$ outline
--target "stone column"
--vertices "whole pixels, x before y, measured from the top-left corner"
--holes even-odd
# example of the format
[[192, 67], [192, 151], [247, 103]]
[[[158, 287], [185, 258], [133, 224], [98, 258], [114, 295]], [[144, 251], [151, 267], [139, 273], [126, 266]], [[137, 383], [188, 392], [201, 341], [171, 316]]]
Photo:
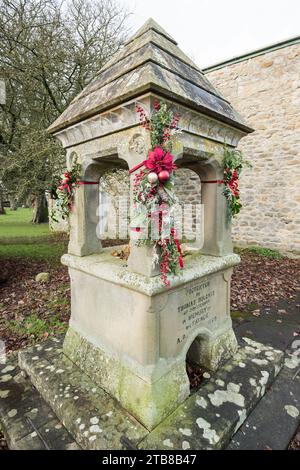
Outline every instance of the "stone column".
[[231, 224], [227, 219], [227, 204], [225, 196], [223, 194], [223, 184], [215, 183], [205, 183], [205, 181], [214, 181], [223, 180], [223, 170], [220, 168], [207, 166], [199, 172], [201, 180], [202, 203], [204, 207], [204, 244], [201, 250], [203, 254], [218, 256], [223, 256], [227, 254], [232, 253], [233, 249], [231, 237]]
[[200, 229], [204, 232], [203, 234], [204, 242], [201, 249], [202, 254], [215, 256], [223, 256], [227, 254], [232, 253], [233, 249], [231, 237], [231, 223], [227, 218], [227, 204], [225, 196], [223, 194], [223, 185], [214, 181], [219, 181], [223, 180], [223, 170], [217, 161], [210, 163], [202, 161], [193, 164], [181, 165], [182, 168], [186, 167], [191, 169], [198, 174], [201, 180], [201, 203], [203, 206], [202, 216], [203, 216], [202, 222], [205, 226]]
[[[74, 208], [70, 216], [70, 240], [68, 250], [69, 254], [80, 256], [84, 256], [102, 252], [101, 242], [97, 235], [97, 227], [99, 220], [98, 214], [99, 206], [99, 188], [98, 184], [85, 184], [80, 186], [76, 189], [75, 196], [75, 201]], [[82, 165], [83, 169], [82, 180], [94, 183], [98, 183], [104, 167], [100, 164], [92, 161]]]

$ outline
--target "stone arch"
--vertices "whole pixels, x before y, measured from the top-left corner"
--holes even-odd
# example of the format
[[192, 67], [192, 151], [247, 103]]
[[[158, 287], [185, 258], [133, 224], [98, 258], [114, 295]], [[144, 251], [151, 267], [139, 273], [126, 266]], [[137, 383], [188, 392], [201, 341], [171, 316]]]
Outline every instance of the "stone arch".
[[[176, 161], [177, 168], [187, 168], [193, 171], [199, 176], [201, 183], [201, 198], [203, 221], [203, 239], [202, 246], [198, 247], [203, 254], [218, 256], [224, 256], [225, 254], [232, 253], [231, 228], [226, 218], [226, 200], [223, 194], [223, 185], [216, 182], [223, 179], [223, 169], [218, 159], [211, 154], [191, 152], [188, 149], [177, 156]], [[209, 181], [215, 183], [206, 183]]]
[[84, 256], [98, 253], [102, 251], [102, 247], [101, 242], [97, 235], [97, 228], [99, 220], [98, 214], [99, 202], [99, 181], [102, 175], [109, 169], [117, 168], [124, 169], [129, 169], [126, 161], [118, 157], [117, 151], [113, 154], [108, 157], [96, 157], [85, 161], [82, 165], [82, 172], [81, 181], [85, 183], [79, 186], [75, 193], [75, 203], [74, 210], [71, 214], [71, 226], [69, 248], [69, 253], [79, 256]]
[[195, 342], [196, 341], [200, 341], [204, 344], [208, 344], [211, 341], [212, 333], [208, 328], [201, 326], [201, 327], [194, 330], [193, 333], [188, 339], [185, 343], [182, 349], [181, 353], [183, 357], [186, 357], [189, 352], [189, 351]]
[[128, 244], [128, 229], [130, 218], [130, 176], [128, 170], [121, 168], [115, 168], [116, 172], [104, 172], [99, 181], [99, 225], [98, 236], [101, 240], [118, 239], [120, 244], [127, 242]]
[[206, 369], [210, 369], [209, 357], [208, 352], [210, 347], [212, 334], [208, 329], [202, 327], [194, 332], [193, 336], [191, 336], [185, 345], [182, 351], [183, 358], [185, 363], [186, 372], [186, 376], [191, 388], [191, 384], [187, 368], [194, 365], [202, 367]]
[[190, 360], [198, 365], [205, 366], [205, 359], [206, 358], [202, 357], [201, 351], [205, 350], [206, 349], [206, 345], [209, 344], [210, 338], [211, 335], [205, 332], [201, 332], [194, 336], [193, 340], [189, 342], [189, 346], [186, 352], [186, 360]]

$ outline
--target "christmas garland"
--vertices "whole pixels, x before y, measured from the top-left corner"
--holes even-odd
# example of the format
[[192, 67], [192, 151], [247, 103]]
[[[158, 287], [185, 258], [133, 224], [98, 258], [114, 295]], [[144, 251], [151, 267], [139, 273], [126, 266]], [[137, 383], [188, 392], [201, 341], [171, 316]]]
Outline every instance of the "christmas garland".
[[249, 162], [246, 161], [241, 151], [234, 149], [229, 149], [225, 147], [223, 160], [224, 176], [223, 175], [224, 180], [222, 181], [224, 185], [223, 193], [227, 201], [227, 220], [229, 221], [239, 213], [242, 207], [240, 200], [239, 187], [239, 178], [243, 168], [245, 165], [250, 166]]
[[55, 214], [58, 212], [63, 220], [68, 219], [74, 203], [74, 196], [76, 187], [80, 184], [81, 165], [77, 163], [77, 160], [75, 160], [72, 165], [70, 171], [64, 173], [58, 187], [51, 188], [50, 193], [50, 197], [56, 201], [56, 208], [51, 211], [50, 217], [53, 222], [58, 222]]
[[134, 216], [130, 228], [137, 233], [145, 229], [146, 237], [137, 239], [137, 245], [152, 245], [154, 249], [153, 265], [158, 262], [157, 247], [161, 254], [160, 268], [161, 278], [166, 286], [170, 286], [169, 274], [175, 275], [183, 266], [182, 251], [174, 229], [172, 208], [178, 202], [174, 192], [174, 171], [177, 167], [173, 162], [172, 148], [178, 129], [179, 116], [173, 114], [166, 104], [155, 100], [154, 105], [154, 110], [148, 118], [143, 108], [137, 105], [136, 110], [139, 115], [141, 125], [150, 132], [151, 140], [151, 147], [146, 160], [129, 172], [131, 173], [143, 167], [134, 177], [133, 199], [134, 203]]

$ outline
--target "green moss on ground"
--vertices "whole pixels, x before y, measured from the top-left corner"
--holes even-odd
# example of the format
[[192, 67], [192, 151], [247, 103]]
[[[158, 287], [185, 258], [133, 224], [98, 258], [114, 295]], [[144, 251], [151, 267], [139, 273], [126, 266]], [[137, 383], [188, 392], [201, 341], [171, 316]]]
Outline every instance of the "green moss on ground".
[[232, 320], [245, 319], [249, 316], [249, 312], [243, 311], [232, 311], [230, 312]]
[[49, 334], [62, 334], [66, 332], [67, 328], [67, 323], [60, 321], [60, 315], [55, 315], [46, 319], [39, 318], [37, 314], [33, 313], [25, 318], [23, 321], [9, 320], [5, 322], [5, 326], [12, 332], [20, 336], [30, 336], [34, 341], [39, 340], [43, 338]]
[[273, 259], [280, 259], [284, 258], [283, 254], [282, 254], [277, 250], [256, 246], [250, 246], [245, 248], [241, 247], [235, 247], [234, 251], [239, 254], [244, 254], [251, 253], [255, 254], [259, 256], [265, 257]]

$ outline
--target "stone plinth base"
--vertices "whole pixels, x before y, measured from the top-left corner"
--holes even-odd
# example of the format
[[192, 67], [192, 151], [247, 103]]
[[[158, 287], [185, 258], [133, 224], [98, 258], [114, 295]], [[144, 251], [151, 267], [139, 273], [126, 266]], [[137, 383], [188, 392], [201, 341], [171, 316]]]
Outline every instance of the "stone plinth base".
[[155, 427], [182, 403], [189, 394], [189, 382], [186, 372], [186, 356], [194, 362], [211, 370], [216, 370], [220, 363], [233, 355], [237, 348], [229, 311], [230, 281], [233, 266], [239, 263], [239, 256], [232, 254], [221, 257], [194, 255], [186, 258], [184, 272], [172, 279], [170, 289], [164, 285], [159, 276], [151, 278], [130, 271], [124, 262], [111, 256], [110, 248], [99, 255], [86, 256], [82, 258], [71, 255], [64, 255], [61, 261], [69, 267], [72, 297], [72, 313], [69, 330], [64, 343], [64, 353], [99, 385], [119, 401], [121, 405], [149, 430]]
[[[25, 382], [16, 363], [0, 365], [0, 421], [9, 443], [13, 443], [13, 448], [39, 448], [52, 442], [51, 449], [62, 448], [62, 442], [58, 439], [53, 440], [53, 431], [63, 433], [66, 438], [66, 448], [100, 449], [107, 450], [128, 448], [169, 450], [224, 449], [232, 437], [267, 391], [282, 367], [284, 353], [245, 338], [244, 344], [239, 348], [234, 357], [204, 382], [199, 391], [188, 397], [183, 404], [154, 430], [150, 432], [125, 411], [116, 401], [97, 385], [61, 352], [60, 346], [51, 340], [19, 353], [19, 367], [28, 374], [30, 381]], [[25, 418], [29, 413], [37, 431], [36, 433]], [[27, 403], [24, 395], [29, 389], [31, 397]], [[37, 388], [33, 395], [31, 383]], [[52, 432], [52, 440], [47, 432]], [[49, 411], [49, 404], [52, 409], [52, 415]]]
[[170, 414], [189, 394], [189, 385], [186, 374], [186, 364], [181, 361], [176, 364], [166, 373], [154, 381], [146, 381], [139, 374], [135, 367], [131, 368], [123, 362], [121, 358], [115, 357], [95, 346], [70, 327], [66, 336], [64, 344], [64, 352], [78, 367], [91, 377], [98, 386], [102, 386], [105, 390], [118, 400], [120, 404], [148, 428], [151, 429], [157, 421], [159, 422]]

